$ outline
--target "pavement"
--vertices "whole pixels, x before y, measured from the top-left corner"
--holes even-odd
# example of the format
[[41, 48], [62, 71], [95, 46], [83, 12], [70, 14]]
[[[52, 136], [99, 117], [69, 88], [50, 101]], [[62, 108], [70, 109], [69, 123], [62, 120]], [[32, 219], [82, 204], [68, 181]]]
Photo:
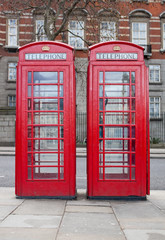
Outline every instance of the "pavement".
[[[161, 158], [165, 159], [165, 148], [151, 148], [150, 151], [150, 157], [153, 158]], [[15, 147], [12, 147], [0, 146], [0, 156], [14, 156], [15, 154]], [[76, 148], [76, 156], [79, 157], [86, 157], [87, 154], [86, 149], [85, 147], [80, 147]]]
[[151, 195], [147, 197], [147, 201], [116, 201], [104, 201], [90, 200], [86, 199], [86, 193], [84, 189], [78, 189], [78, 196], [76, 200], [37, 199], [16, 199], [14, 192], [14, 188], [0, 188], [0, 240], [90, 240], [165, 240], [165, 191], [151, 191]]

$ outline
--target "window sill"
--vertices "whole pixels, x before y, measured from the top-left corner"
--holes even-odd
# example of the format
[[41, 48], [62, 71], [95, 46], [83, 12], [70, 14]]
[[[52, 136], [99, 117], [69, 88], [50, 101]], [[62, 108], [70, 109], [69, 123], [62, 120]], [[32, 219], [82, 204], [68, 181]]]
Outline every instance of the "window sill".
[[86, 47], [82, 47], [84, 48], [74, 48], [74, 50], [83, 51], [87, 51], [89, 49]]
[[164, 119], [160, 118], [162, 117], [156, 118], [152, 117], [154, 118], [150, 118], [150, 121], [162, 121]]
[[162, 55], [165, 51], [165, 49], [160, 49], [160, 53], [162, 53]]
[[162, 82], [149, 82], [149, 85], [162, 85]]
[[19, 46], [11, 46], [5, 45], [4, 47], [6, 50], [7, 48], [9, 52], [16, 52], [18, 50]]
[[7, 80], [7, 83], [16, 83], [16, 80]]

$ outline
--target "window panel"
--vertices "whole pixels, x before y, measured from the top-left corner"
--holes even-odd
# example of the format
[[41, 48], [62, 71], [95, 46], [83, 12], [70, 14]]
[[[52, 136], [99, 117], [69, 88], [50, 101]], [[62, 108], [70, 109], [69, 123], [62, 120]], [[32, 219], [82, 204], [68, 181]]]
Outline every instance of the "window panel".
[[17, 46], [17, 19], [8, 19], [8, 45], [11, 46]]
[[100, 24], [100, 41], [103, 42], [107, 41], [116, 40], [116, 23], [114, 22], [110, 22], [102, 21]]
[[71, 21], [70, 20], [69, 25], [68, 42], [70, 45], [76, 48], [80, 48], [84, 47], [84, 40], [83, 42], [84, 34], [84, 22], [82, 21]]
[[16, 81], [16, 69], [17, 63], [8, 63], [8, 81]]
[[142, 45], [146, 45], [147, 43], [147, 23], [143, 23], [133, 22], [132, 25], [132, 42], [136, 44]]
[[36, 20], [36, 41], [44, 41], [48, 40], [48, 39], [45, 33], [44, 26], [44, 20]]
[[152, 82], [160, 82], [160, 65], [150, 65], [149, 68], [149, 81]]
[[150, 118], [160, 118], [160, 97], [150, 97]]
[[11, 107], [15, 107], [16, 105], [16, 96], [12, 95], [8, 96], [8, 106]]

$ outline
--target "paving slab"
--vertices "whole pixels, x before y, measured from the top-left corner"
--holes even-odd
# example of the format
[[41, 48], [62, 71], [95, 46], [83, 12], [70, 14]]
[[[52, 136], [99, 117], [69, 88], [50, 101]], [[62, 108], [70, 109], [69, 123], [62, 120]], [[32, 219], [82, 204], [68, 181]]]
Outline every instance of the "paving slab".
[[110, 207], [110, 202], [108, 201], [103, 201], [105, 200], [101, 201], [91, 200], [84, 199], [80, 199], [82, 200], [68, 200], [67, 203], [68, 206], [99, 206], [106, 207]]
[[93, 213], [104, 213], [111, 214], [113, 213], [112, 208], [108, 207], [96, 206], [67, 206], [65, 211], [68, 212], [78, 212]]
[[65, 213], [57, 238], [57, 240], [85, 240], [89, 239], [100, 240], [125, 240], [124, 234], [123, 233], [119, 226], [117, 221], [114, 215], [113, 214], [93, 213]]
[[148, 201], [134, 202], [129, 202], [111, 202], [112, 206], [112, 207], [119, 222], [123, 229], [156, 229], [165, 230], [165, 216], [162, 212], [161, 210], [160, 210], [151, 203]]
[[10, 205], [12, 206], [4, 205], [0, 205], [0, 221], [1, 221], [14, 211], [17, 207], [18, 206]]
[[139, 230], [124, 230], [125, 235], [127, 239], [128, 240], [165, 240], [165, 230], [153, 230], [149, 229], [145, 230], [141, 230], [137, 229]]
[[38, 199], [27, 199], [29, 200], [25, 200], [16, 210], [13, 214], [20, 215], [56, 215], [54, 216], [61, 215], [59, 216], [63, 215], [66, 203], [66, 201], [64, 200], [46, 199], [48, 200]]
[[156, 206], [162, 210], [165, 210], [165, 191], [157, 190], [153, 190], [155, 191], [151, 191], [150, 196], [148, 196], [148, 200], [154, 204]]
[[0, 205], [19, 205], [25, 200], [23, 199], [16, 199], [15, 193], [15, 189], [13, 186], [12, 188], [8, 187], [0, 187]]
[[40, 229], [28, 228], [0, 228], [0, 240], [55, 240], [56, 235], [57, 233], [57, 229]]
[[4, 227], [13, 228], [58, 228], [61, 220], [61, 217], [59, 216], [50, 216], [42, 215], [38, 216], [34, 215], [9, 215], [4, 221], [0, 223], [0, 228], [6, 228]]

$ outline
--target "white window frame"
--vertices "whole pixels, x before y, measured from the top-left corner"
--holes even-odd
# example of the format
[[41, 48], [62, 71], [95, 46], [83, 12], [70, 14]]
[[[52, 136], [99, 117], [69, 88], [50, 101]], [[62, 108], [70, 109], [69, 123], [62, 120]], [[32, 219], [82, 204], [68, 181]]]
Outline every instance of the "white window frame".
[[[101, 21], [100, 24], [100, 42], [103, 42], [116, 40], [116, 22], [105, 21]], [[107, 28], [103, 28], [103, 24], [106, 24], [107, 26]]]
[[[18, 44], [18, 23], [16, 18], [9, 18], [8, 21], [8, 46], [17, 46]], [[11, 41], [11, 37], [15, 37], [14, 43]]]
[[36, 41], [47, 41], [48, 39], [46, 33], [45, 35], [44, 24], [44, 19], [36, 19], [36, 26], [35, 31], [36, 37]]
[[163, 51], [165, 48], [165, 23], [163, 23]]
[[[72, 47], [77, 48], [84, 48], [84, 40], [83, 42], [84, 36], [84, 21], [71, 20], [69, 21], [68, 30], [69, 30], [68, 35], [68, 45], [69, 43]], [[71, 27], [71, 24], [75, 24], [75, 28]]]
[[[161, 97], [155, 97], [151, 96], [150, 98], [149, 96], [149, 104], [150, 108], [149, 106], [150, 114], [150, 119], [155, 118], [160, 118], [161, 103]], [[154, 106], [152, 106], [153, 110], [151, 114], [151, 104]], [[156, 105], [158, 105], [158, 112], [157, 114], [157, 110]]]
[[16, 107], [16, 95], [8, 95], [8, 106], [11, 107]]
[[[147, 22], [132, 22], [132, 42], [138, 45], [143, 45], [141, 46], [146, 45], [147, 45]], [[138, 28], [137, 31], [134, 31], [135, 27], [133, 26], [136, 24], [138, 24]], [[145, 37], [141, 38], [141, 36], [140, 36], [143, 31], [145, 33]], [[140, 29], [145, 26], [145, 31], [142, 30], [144, 29]], [[135, 36], [136, 34], [137, 32], [137, 36]]]
[[[149, 82], [152, 83], [160, 83], [160, 65], [149, 65]], [[157, 78], [157, 72], [158, 74], [158, 81]], [[152, 73], [152, 75], [151, 75], [151, 71]], [[150, 77], [152, 76], [153, 76], [154, 77]]]
[[8, 65], [8, 81], [16, 81], [16, 77], [17, 69], [16, 70], [17, 63], [15, 62], [9, 62]]

